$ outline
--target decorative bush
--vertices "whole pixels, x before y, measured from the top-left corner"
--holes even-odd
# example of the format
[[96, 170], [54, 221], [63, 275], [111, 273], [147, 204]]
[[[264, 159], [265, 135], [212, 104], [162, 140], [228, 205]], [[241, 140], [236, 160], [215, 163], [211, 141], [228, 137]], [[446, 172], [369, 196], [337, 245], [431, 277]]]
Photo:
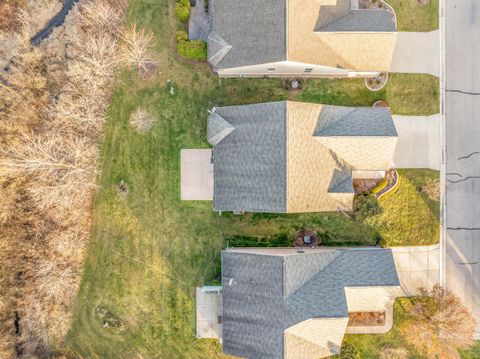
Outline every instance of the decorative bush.
[[175, 11], [176, 9], [176, 14], [180, 21], [184, 23], [188, 22], [189, 17], [190, 13], [190, 1], [188, 0], [176, 0]]
[[357, 196], [355, 199], [354, 208], [356, 215], [358, 219], [363, 220], [370, 216], [372, 216], [381, 213], [381, 208], [379, 203], [375, 196], [371, 193], [367, 192]]
[[184, 31], [177, 31], [176, 36], [177, 48], [180, 55], [185, 58], [190, 59], [202, 61], [206, 61], [207, 57], [207, 43], [202, 40], [196, 40], [190, 41], [188, 38], [188, 34]]
[[338, 355], [333, 356], [333, 358], [338, 359], [361, 359], [360, 354], [360, 352], [352, 345], [346, 342], [342, 343], [340, 354]]

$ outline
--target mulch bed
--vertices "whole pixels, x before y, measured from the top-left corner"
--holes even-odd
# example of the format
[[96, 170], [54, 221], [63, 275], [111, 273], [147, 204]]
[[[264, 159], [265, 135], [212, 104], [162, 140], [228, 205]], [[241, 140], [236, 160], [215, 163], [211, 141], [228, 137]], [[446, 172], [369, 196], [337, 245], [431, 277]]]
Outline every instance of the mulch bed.
[[376, 197], [378, 198], [382, 195], [387, 192], [393, 187], [397, 184], [398, 180], [398, 174], [394, 169], [390, 169], [392, 170], [387, 171], [385, 178], [387, 181], [387, 186], [383, 188], [380, 192], [376, 193]]
[[353, 313], [349, 313], [349, 319], [348, 326], [381, 326], [385, 324], [385, 312], [355, 312]]
[[380, 179], [353, 179], [353, 185], [355, 193], [355, 194], [359, 194], [367, 192], [369, 192], [374, 188], [378, 185], [377, 184], [382, 180]]

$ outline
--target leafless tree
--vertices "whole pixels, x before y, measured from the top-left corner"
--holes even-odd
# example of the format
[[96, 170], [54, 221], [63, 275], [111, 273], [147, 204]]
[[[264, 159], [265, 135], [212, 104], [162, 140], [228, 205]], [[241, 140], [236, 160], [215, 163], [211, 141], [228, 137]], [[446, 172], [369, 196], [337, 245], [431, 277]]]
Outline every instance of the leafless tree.
[[461, 358], [457, 348], [466, 348], [474, 343], [473, 337], [475, 330], [476, 323], [472, 315], [462, 304], [459, 299], [451, 291], [444, 289], [438, 285], [435, 285], [430, 293], [424, 289], [419, 290], [419, 296], [408, 311], [408, 315], [409, 319], [402, 324], [401, 331], [407, 342], [413, 346], [423, 355], [430, 359], [440, 358], [451, 359]]
[[149, 32], [144, 29], [137, 29], [136, 24], [133, 24], [125, 30], [122, 36], [121, 60], [124, 65], [131, 68], [136, 68], [137, 71], [146, 73], [150, 65], [155, 64], [153, 50], [155, 43], [155, 39], [153, 33]]

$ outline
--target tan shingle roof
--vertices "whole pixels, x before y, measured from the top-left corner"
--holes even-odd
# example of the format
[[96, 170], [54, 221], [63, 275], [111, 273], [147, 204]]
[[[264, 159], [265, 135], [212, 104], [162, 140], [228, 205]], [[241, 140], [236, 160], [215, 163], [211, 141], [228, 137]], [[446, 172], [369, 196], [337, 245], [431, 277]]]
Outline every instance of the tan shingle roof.
[[356, 108], [286, 101], [261, 104], [217, 108], [209, 118], [209, 141], [214, 147], [214, 206], [216, 210], [260, 212], [310, 212], [333, 211], [338, 209], [351, 210], [353, 203], [352, 170], [386, 170], [391, 168], [397, 136], [389, 110], [384, 108]]
[[[329, 31], [314, 31], [314, 29], [321, 29], [350, 13], [350, 0], [288, 0], [288, 27], [287, 60], [336, 67], [360, 71], [389, 71], [397, 35], [395, 31], [370, 31], [347, 29], [343, 32]], [[355, 10], [361, 11], [365, 14], [382, 10]], [[372, 24], [377, 24], [378, 22], [371, 19]], [[363, 29], [362, 25], [357, 29]]]

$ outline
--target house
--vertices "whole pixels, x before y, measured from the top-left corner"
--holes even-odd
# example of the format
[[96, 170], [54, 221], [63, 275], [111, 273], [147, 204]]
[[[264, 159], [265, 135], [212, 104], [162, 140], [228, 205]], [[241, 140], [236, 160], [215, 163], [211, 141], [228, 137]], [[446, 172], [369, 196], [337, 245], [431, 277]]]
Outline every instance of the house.
[[395, 12], [389, 5], [384, 2], [384, 9], [361, 9], [363, 2], [356, 0], [259, 0], [244, 1], [210, 0], [210, 11], [212, 31], [208, 37], [208, 60], [214, 71], [221, 77], [304, 76], [309, 77], [342, 76], [374, 76], [381, 72], [389, 71], [391, 63], [397, 35]]
[[[223, 353], [248, 358], [277, 358], [308, 359], [325, 357], [339, 353], [345, 333], [384, 333], [390, 330], [393, 324], [393, 304], [397, 296], [403, 296], [391, 251], [387, 249], [369, 248], [330, 249], [326, 248], [304, 249], [300, 251], [295, 248], [237, 248], [224, 250], [221, 257], [222, 271], [222, 343]], [[349, 325], [349, 313], [383, 313], [386, 321], [380, 326], [353, 327]]]
[[285, 101], [268, 103], [214, 108], [209, 116], [207, 133], [209, 142], [213, 147], [213, 201], [215, 211], [252, 212], [314, 212], [344, 210], [352, 210], [354, 193], [353, 178], [382, 178], [387, 170], [391, 168], [398, 135], [388, 108], [356, 108]]

